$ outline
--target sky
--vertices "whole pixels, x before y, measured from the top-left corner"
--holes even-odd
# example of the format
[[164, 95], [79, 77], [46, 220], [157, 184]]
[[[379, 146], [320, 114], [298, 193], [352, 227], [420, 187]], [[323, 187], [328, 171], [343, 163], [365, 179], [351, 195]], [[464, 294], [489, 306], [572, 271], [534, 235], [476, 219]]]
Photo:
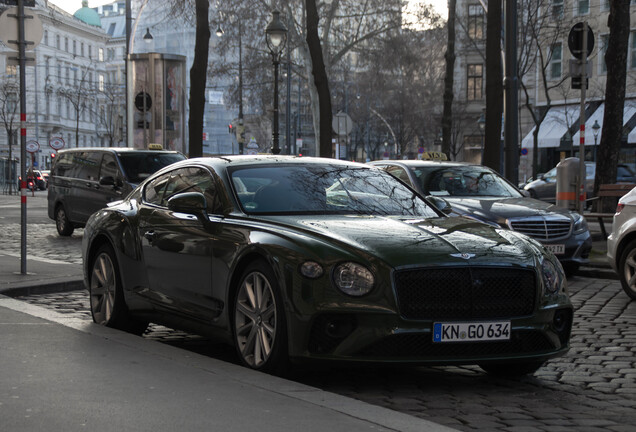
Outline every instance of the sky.
[[[52, 3], [66, 11], [72, 14], [82, 7], [82, 0], [48, 0]], [[427, 3], [433, 4], [436, 10], [443, 18], [447, 18], [447, 0], [409, 0], [413, 2], [419, 2], [423, 1]], [[105, 4], [112, 3], [114, 0], [88, 0], [89, 7], [94, 7]]]

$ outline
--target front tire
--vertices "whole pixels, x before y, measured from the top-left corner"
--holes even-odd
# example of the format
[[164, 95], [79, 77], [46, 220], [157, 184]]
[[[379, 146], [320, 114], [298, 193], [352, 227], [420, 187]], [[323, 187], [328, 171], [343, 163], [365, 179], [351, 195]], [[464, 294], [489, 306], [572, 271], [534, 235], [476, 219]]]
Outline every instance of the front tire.
[[264, 262], [259, 260], [250, 264], [242, 274], [234, 302], [234, 326], [233, 330], [235, 347], [242, 364], [253, 369], [277, 375], [281, 375], [287, 371], [288, 363], [288, 349], [286, 325], [282, 298], [277, 280], [271, 268]]
[[543, 366], [545, 362], [541, 361], [530, 361], [532, 362], [510, 363], [506, 363], [502, 364], [498, 363], [490, 364], [480, 364], [479, 366], [490, 375], [505, 377], [518, 377], [526, 375], [534, 374], [537, 370]]
[[124, 299], [120, 273], [113, 249], [110, 245], [103, 245], [98, 250], [92, 262], [89, 283], [89, 293], [91, 313], [94, 323], [140, 335], [144, 332], [149, 324], [131, 319]]
[[55, 215], [55, 219], [57, 231], [60, 236], [69, 236], [73, 234], [74, 228], [73, 224], [71, 223], [66, 214], [65, 207], [61, 204], [56, 208]]
[[620, 257], [618, 271], [622, 287], [625, 292], [632, 300], [636, 300], [636, 240], [632, 240], [624, 249]]

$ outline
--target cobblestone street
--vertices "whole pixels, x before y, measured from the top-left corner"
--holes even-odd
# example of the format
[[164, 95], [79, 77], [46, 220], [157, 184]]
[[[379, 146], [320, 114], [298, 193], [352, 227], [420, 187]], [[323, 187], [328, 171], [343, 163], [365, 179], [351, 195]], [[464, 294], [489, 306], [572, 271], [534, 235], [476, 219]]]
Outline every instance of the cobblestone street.
[[[572, 333], [571, 349], [566, 356], [551, 360], [533, 376], [521, 379], [492, 378], [477, 367], [373, 368], [323, 369], [297, 374], [296, 380], [331, 392], [355, 398], [466, 431], [485, 430], [526, 432], [539, 431], [635, 431], [636, 423], [636, 302], [630, 302], [617, 281], [576, 276], [569, 279], [569, 289], [575, 309], [575, 321]], [[28, 254], [38, 257], [81, 264], [80, 249], [82, 230], [76, 230], [71, 238], [59, 238], [52, 222], [29, 224]], [[199, 337], [152, 325], [143, 337], [231, 362], [237, 362], [232, 348]], [[70, 292], [22, 297], [21, 300], [87, 320], [91, 320], [86, 291]], [[19, 236], [6, 233], [19, 233], [19, 224], [3, 223], [2, 248], [11, 253], [19, 253]]]

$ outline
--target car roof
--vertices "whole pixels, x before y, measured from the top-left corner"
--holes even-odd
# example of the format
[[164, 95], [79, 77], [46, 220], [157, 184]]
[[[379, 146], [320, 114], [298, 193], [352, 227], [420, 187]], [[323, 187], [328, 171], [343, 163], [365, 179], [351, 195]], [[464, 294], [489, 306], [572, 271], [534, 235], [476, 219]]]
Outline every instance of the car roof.
[[224, 167], [234, 166], [238, 167], [242, 166], [269, 165], [276, 163], [295, 164], [299, 165], [324, 164], [339, 165], [345, 167], [373, 168], [368, 165], [356, 162], [334, 159], [330, 158], [290, 156], [284, 155], [233, 155], [231, 156], [205, 157], [184, 160], [176, 164], [182, 164], [199, 163], [217, 167], [226, 166]]
[[135, 152], [144, 153], [181, 153], [173, 150], [163, 150], [141, 149], [129, 147], [76, 147], [78, 148], [67, 149], [63, 149], [58, 152], [61, 153], [81, 151], [99, 151], [115, 153], [131, 153]]
[[368, 163], [374, 165], [380, 165], [385, 164], [398, 165], [406, 167], [431, 166], [483, 166], [481, 165], [466, 162], [450, 161], [419, 160], [379, 160]]

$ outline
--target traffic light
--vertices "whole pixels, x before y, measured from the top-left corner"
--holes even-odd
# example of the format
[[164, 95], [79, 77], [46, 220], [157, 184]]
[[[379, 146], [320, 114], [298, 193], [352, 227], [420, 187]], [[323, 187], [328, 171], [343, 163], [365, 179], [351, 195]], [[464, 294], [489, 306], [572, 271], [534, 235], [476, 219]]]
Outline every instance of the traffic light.
[[231, 134], [233, 133], [233, 126], [234, 125], [230, 124], [228, 126], [228, 133]]
[[55, 159], [56, 155], [55, 151], [54, 153], [53, 151], [50, 155], [51, 161], [52, 163], [54, 159]]

